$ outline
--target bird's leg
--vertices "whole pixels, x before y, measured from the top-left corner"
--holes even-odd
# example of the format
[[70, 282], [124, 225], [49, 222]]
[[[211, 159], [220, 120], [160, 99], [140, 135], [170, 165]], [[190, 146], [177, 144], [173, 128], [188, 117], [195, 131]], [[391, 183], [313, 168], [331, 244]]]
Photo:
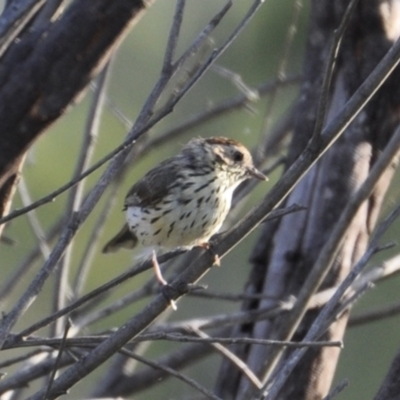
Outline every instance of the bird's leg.
[[157, 259], [156, 253], [153, 249], [151, 260], [152, 260], [153, 267], [157, 281], [162, 285], [162, 293], [170, 303], [173, 310], [176, 311], [177, 307], [176, 303], [172, 297], [175, 296], [180, 296], [189, 292], [199, 290], [203, 290], [207, 288], [207, 286], [194, 284], [181, 284], [177, 286], [169, 284], [165, 279], [162, 274], [160, 266]]
[[152, 256], [152, 263], [154, 271], [156, 278], [159, 282], [161, 285], [166, 286], [168, 285], [168, 283], [164, 278], [162, 274], [160, 266], [157, 259], [156, 253], [153, 249]]
[[203, 242], [205, 243], [201, 243], [197, 246], [202, 248], [208, 251], [212, 254], [213, 258], [213, 265], [220, 266], [221, 264], [220, 259], [213, 246], [212, 242]]
[[[152, 255], [152, 262], [155, 275], [155, 276], [158, 281], [163, 287], [163, 289], [169, 288], [170, 286], [163, 276], [161, 270], [160, 266], [158, 262], [155, 250], [153, 250]], [[177, 311], [177, 306], [175, 301], [168, 295], [167, 295], [165, 290], [163, 290], [163, 294], [167, 297], [173, 310]]]

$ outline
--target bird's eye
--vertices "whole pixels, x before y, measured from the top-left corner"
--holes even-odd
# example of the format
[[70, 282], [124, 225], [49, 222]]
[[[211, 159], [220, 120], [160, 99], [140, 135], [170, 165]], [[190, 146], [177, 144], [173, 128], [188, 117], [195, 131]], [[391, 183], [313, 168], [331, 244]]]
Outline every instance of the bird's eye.
[[235, 151], [233, 154], [233, 160], [236, 162], [240, 162], [242, 161], [244, 157], [243, 153], [239, 151]]

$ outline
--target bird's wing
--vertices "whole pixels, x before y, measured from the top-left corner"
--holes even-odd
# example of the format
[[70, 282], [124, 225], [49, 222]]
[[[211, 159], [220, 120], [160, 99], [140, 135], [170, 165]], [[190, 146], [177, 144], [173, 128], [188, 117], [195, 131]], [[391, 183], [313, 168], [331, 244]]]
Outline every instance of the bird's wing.
[[171, 189], [173, 189], [181, 172], [180, 163], [176, 162], [175, 157], [164, 161], [150, 171], [136, 183], [132, 187], [129, 191], [125, 199], [124, 208], [125, 209], [130, 206], [135, 206], [140, 207], [147, 206], [151, 206], [159, 203], [161, 199], [168, 195]]

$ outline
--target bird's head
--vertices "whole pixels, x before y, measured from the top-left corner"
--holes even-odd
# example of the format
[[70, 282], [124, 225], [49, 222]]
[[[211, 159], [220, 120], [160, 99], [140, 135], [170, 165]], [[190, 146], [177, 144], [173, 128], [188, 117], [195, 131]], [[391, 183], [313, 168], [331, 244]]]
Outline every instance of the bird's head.
[[254, 178], [267, 181], [267, 177], [254, 166], [251, 154], [245, 146], [233, 139], [222, 137], [212, 137], [210, 138], [199, 138], [193, 139], [186, 145], [184, 150], [191, 152], [198, 161], [202, 161], [211, 165], [216, 170], [228, 175], [232, 183], [239, 183], [245, 179]]

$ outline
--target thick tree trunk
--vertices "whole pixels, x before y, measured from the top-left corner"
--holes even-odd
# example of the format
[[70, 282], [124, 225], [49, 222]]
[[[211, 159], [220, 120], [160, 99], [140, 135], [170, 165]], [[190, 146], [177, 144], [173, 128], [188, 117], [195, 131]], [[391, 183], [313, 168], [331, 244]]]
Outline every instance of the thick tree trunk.
[[[113, 50], [120, 42], [130, 27], [135, 23], [152, 0], [116, 0], [112, 2], [104, 0], [81, 0], [73, 3], [61, 18], [54, 21], [31, 26], [22, 33], [17, 41], [13, 42], [1, 59], [0, 76], [0, 216], [4, 215], [7, 211], [25, 152], [46, 128], [63, 114], [68, 105], [73, 101], [86, 86], [96, 72], [104, 65]], [[3, 21], [14, 18], [14, 9], [10, 7], [3, 16]]]
[[[296, 203], [307, 207], [307, 211], [286, 216], [278, 223], [267, 224], [260, 237], [252, 258], [254, 268], [246, 289], [248, 294], [263, 294], [275, 299], [284, 299], [291, 295], [297, 295], [348, 200], [366, 178], [378, 155], [390, 138], [399, 122], [398, 108], [400, 104], [399, 87], [400, 71], [397, 70], [336, 143], [304, 178], [288, 198], [286, 206]], [[333, 118], [382, 58], [397, 38], [397, 28], [400, 24], [396, 18], [395, 1], [360, 0], [353, 15], [344, 37], [331, 88], [327, 121]], [[305, 63], [304, 81], [299, 99], [296, 123], [288, 161], [293, 161], [304, 148], [313, 132], [326, 60], [334, 31], [339, 25], [349, 1], [313, 0]], [[332, 270], [323, 285], [323, 289], [339, 283], [366, 249], [371, 231], [375, 225], [386, 191], [393, 175], [392, 167], [380, 181], [370, 199], [361, 208], [352, 222], [345, 241], [338, 254]], [[308, 351], [280, 394], [279, 399], [322, 399], [329, 391], [340, 352], [337, 348], [316, 348]], [[243, 376], [228, 361], [224, 361], [217, 384], [217, 393], [224, 399], [250, 399], [254, 388], [247, 378]], [[270, 356], [270, 349], [262, 346], [235, 346], [236, 354], [262, 379], [266, 363]], [[242, 336], [277, 339], [282, 317], [235, 328], [232, 337]], [[346, 329], [347, 317], [345, 313], [325, 334], [324, 340], [341, 340]], [[319, 310], [314, 310], [307, 313], [292, 340], [302, 340]], [[244, 303], [243, 310], [269, 306], [272, 300]]]

